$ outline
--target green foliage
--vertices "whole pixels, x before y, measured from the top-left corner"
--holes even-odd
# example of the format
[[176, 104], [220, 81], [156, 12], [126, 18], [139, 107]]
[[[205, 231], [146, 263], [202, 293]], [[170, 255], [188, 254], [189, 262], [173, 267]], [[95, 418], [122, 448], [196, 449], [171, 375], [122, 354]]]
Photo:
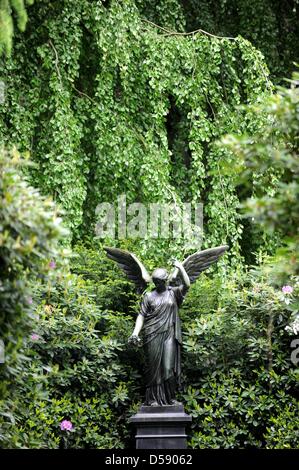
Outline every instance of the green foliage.
[[298, 447], [298, 402], [296, 398], [298, 391], [298, 383], [295, 369], [290, 360], [291, 350], [289, 337], [286, 329], [291, 317], [291, 313], [281, 293], [255, 274], [254, 276], [239, 276], [224, 283], [201, 279], [191, 290], [182, 311], [184, 339], [184, 360], [185, 388], [181, 394], [188, 412], [193, 416], [190, 446], [194, 448], [222, 448], [265, 447], [269, 448]]
[[[0, 5], [0, 56], [4, 51], [7, 56], [10, 56], [12, 48], [12, 39], [14, 30], [13, 23], [12, 12], [14, 11], [17, 16], [17, 25], [20, 31], [24, 32], [27, 22], [27, 14], [24, 0], [1, 0]], [[27, 5], [32, 5], [34, 0], [26, 0]]]
[[[98, 282], [91, 281], [92, 271], [84, 279], [67, 271], [58, 271], [46, 285], [36, 283], [32, 288], [32, 294], [35, 304], [33, 330], [36, 337], [27, 341], [23, 351], [31, 360], [23, 366], [15, 380], [18, 394], [10, 404], [15, 424], [6, 423], [5, 434], [2, 438], [2, 447], [25, 448], [121, 448], [131, 440], [130, 431], [126, 422], [140, 398], [140, 375], [141, 365], [136, 367], [136, 351], [131, 351], [126, 343], [133, 326], [133, 319], [126, 309], [122, 311], [118, 294], [123, 288], [123, 281], [117, 279], [102, 260], [97, 270]], [[60, 430], [60, 425], [63, 420], [70, 420], [74, 426], [72, 432]], [[75, 263], [76, 269], [80, 271], [80, 256], [87, 256], [87, 250], [81, 249]], [[130, 292], [127, 301], [122, 304], [130, 304]], [[89, 266], [81, 266], [87, 272]], [[122, 292], [122, 301], [127, 296]]]
[[298, 403], [296, 404], [297, 406], [293, 406], [293, 403], [287, 403], [285, 407], [281, 409], [275, 417], [270, 417], [269, 423], [269, 427], [265, 436], [267, 444], [267, 448], [273, 448], [277, 449], [292, 448], [298, 449]]
[[[299, 253], [299, 236], [298, 232], [299, 218], [299, 157], [298, 146], [299, 124], [298, 118], [299, 106], [299, 94], [297, 86], [299, 74], [295, 72], [290, 88], [280, 87], [277, 93], [261, 104], [253, 107], [253, 112], [257, 115], [268, 115], [269, 125], [248, 135], [236, 136], [227, 136], [223, 141], [236, 157], [233, 164], [230, 163], [229, 172], [234, 171], [237, 176], [236, 183], [251, 187], [253, 178], [257, 180], [252, 192], [252, 197], [247, 199], [244, 204], [246, 214], [269, 231], [271, 236], [276, 233], [280, 233], [281, 239], [281, 245], [277, 251], [276, 257], [271, 261], [276, 271], [284, 281], [293, 275], [298, 275], [299, 271], [298, 257]], [[231, 169], [235, 164], [235, 170]]]
[[[106, 449], [117, 448], [121, 447], [120, 440], [116, 429], [111, 429], [115, 423], [115, 417], [110, 411], [107, 401], [107, 396], [104, 395], [99, 398], [79, 398], [72, 394], [67, 392], [61, 399], [53, 399], [46, 401], [41, 401], [30, 405], [28, 420], [25, 425], [20, 427], [20, 434], [24, 444], [30, 448], [48, 448], [52, 449], [59, 448], [91, 448]], [[59, 424], [66, 416], [70, 417], [74, 427], [72, 432], [60, 430]]]
[[0, 365], [0, 405], [7, 394], [13, 394], [15, 389], [15, 382], [22, 371], [27, 359], [23, 352], [23, 342], [29, 334], [33, 322], [32, 307], [32, 284], [38, 281], [45, 284], [51, 277], [54, 260], [59, 256], [62, 262], [64, 255], [58, 244], [66, 232], [61, 226], [61, 219], [57, 217], [54, 205], [49, 199], [42, 198], [36, 189], [29, 186], [22, 175], [22, 170], [26, 163], [16, 151], [9, 152], [1, 148], [0, 157], [0, 306], [0, 338], [4, 342], [5, 352], [5, 363]]
[[148, 19], [166, 28], [189, 31], [194, 31], [200, 28], [213, 34], [223, 36], [236, 36], [240, 34], [262, 52], [273, 76], [280, 81], [282, 77], [292, 73], [292, 63], [298, 59], [296, 44], [298, 40], [298, 0], [292, 0], [284, 3], [280, 0], [255, 0], [251, 1], [245, 0], [196, 0], [180, 1], [166, 0], [152, 2], [148, 0], [142, 0], [136, 2], [144, 18]]
[[[127, 202], [200, 202], [204, 203], [205, 247], [226, 242], [231, 245], [230, 255], [234, 264], [239, 264], [243, 254], [240, 245], [243, 235], [243, 226], [237, 211], [240, 198], [231, 177], [219, 174], [220, 163], [227, 158], [226, 151], [215, 146], [215, 141], [224, 133], [241, 132], [263, 125], [263, 120], [256, 123], [256, 117], [238, 106], [243, 103], [254, 103], [272, 91], [269, 74], [260, 52], [239, 35], [236, 39], [217, 38], [201, 33], [187, 35], [170, 33], [145, 21], [138, 2], [137, 7], [133, 0], [104, 3], [85, 0], [76, 3], [66, 0], [62, 2], [36, 2], [31, 9], [30, 26], [15, 44], [13, 58], [1, 62], [6, 88], [6, 99], [0, 110], [0, 133], [6, 142], [15, 141], [22, 151], [29, 150], [37, 166], [31, 173], [32, 182], [62, 206], [75, 241], [86, 235], [94, 236], [95, 210], [100, 202], [114, 202], [120, 194], [126, 194]], [[166, 241], [147, 241], [136, 241], [136, 248], [148, 258], [150, 251], [165, 251]], [[160, 13], [182, 11], [181, 5], [174, 9], [174, 1], [156, 6]], [[255, 234], [256, 246], [265, 245], [263, 237]], [[182, 246], [177, 242], [176, 255], [182, 255]], [[182, 16], [178, 29], [183, 30]]]

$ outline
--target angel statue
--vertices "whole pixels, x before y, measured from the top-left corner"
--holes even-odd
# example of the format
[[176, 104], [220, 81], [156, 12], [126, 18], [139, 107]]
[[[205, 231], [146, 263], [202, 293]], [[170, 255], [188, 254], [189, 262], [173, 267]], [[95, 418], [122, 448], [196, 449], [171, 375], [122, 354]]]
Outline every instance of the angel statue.
[[[189, 256], [181, 263], [177, 259], [173, 261], [174, 269], [170, 277], [164, 268], [155, 269], [150, 276], [143, 264], [134, 254], [124, 250], [108, 247], [104, 248], [108, 257], [117, 263], [131, 281], [135, 283], [139, 293], [143, 293], [140, 310], [138, 315], [133, 333], [129, 339], [130, 343], [137, 344], [141, 341], [139, 335], [143, 329], [143, 343], [146, 365], [145, 373], [146, 389], [145, 405], [150, 406], [172, 405], [179, 404], [175, 399], [176, 388], [180, 385], [181, 367], [181, 348], [182, 342], [180, 320], [177, 312], [191, 284], [195, 282], [200, 273], [217, 261], [222, 254], [229, 248], [225, 245], [197, 252]], [[156, 287], [151, 291], [144, 292], [151, 281]]]

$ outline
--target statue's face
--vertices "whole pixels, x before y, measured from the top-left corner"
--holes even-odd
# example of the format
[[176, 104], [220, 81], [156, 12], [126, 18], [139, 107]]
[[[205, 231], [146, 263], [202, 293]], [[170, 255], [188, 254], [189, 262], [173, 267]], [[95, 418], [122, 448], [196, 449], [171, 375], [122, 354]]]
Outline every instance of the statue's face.
[[166, 283], [167, 279], [165, 279], [153, 278], [153, 281], [157, 289], [159, 290], [166, 287]]

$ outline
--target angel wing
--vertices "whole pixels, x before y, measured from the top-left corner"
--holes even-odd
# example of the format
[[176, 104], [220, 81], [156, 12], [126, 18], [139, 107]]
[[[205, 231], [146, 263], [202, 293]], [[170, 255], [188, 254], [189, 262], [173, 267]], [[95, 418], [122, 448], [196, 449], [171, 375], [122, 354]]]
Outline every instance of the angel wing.
[[[218, 261], [218, 260], [225, 252], [229, 247], [226, 245], [221, 246], [197, 252], [187, 257], [182, 263], [184, 268], [190, 279], [190, 283], [194, 283], [199, 276], [201, 272], [205, 270], [210, 267], [214, 263]], [[170, 284], [174, 284], [178, 283], [179, 279], [179, 271], [176, 267], [170, 276], [169, 280]]]
[[144, 266], [133, 253], [128, 252], [128, 251], [115, 248], [108, 247], [104, 247], [107, 256], [118, 264], [118, 265], [124, 272], [127, 276], [130, 281], [134, 282], [136, 286], [139, 293], [143, 292], [146, 288], [148, 283], [152, 281], [151, 277]]

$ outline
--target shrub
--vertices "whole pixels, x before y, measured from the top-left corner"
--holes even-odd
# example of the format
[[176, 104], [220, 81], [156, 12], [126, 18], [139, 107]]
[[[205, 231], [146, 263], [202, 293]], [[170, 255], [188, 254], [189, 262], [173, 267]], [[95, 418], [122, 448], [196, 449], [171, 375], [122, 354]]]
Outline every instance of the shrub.
[[[127, 423], [127, 419], [140, 401], [140, 373], [136, 364], [136, 352], [128, 347], [127, 340], [133, 327], [133, 318], [125, 311], [120, 311], [118, 293], [123, 287], [123, 280], [114, 279], [104, 260], [97, 267], [98, 281], [90, 280], [92, 272], [86, 275], [87, 279], [71, 273], [66, 269], [52, 278], [47, 285], [37, 284], [33, 289], [33, 298], [36, 303], [35, 316], [35, 327], [36, 339], [27, 341], [25, 352], [31, 358], [26, 371], [26, 383], [24, 383], [24, 373], [18, 377], [18, 390], [23, 400], [14, 403], [16, 426], [12, 426], [11, 436], [6, 445], [11, 447], [42, 448], [74, 447], [79, 448], [122, 448], [130, 442], [131, 431]], [[60, 425], [65, 419], [73, 424], [73, 430], [61, 430]], [[74, 259], [75, 270], [80, 270], [80, 256]], [[129, 303], [130, 293], [124, 304]], [[93, 257], [98, 257], [95, 251]]]
[[[14, 418], [10, 411], [15, 407], [10, 405], [7, 410], [3, 401], [9, 393], [10, 399], [20, 392], [15, 385], [27, 366], [28, 359], [22, 351], [24, 341], [33, 331], [33, 310], [34, 304], [31, 287], [33, 283], [39, 282], [46, 283], [51, 278], [58, 252], [61, 259], [63, 253], [59, 246], [59, 241], [66, 233], [61, 225], [61, 221], [57, 216], [54, 204], [48, 199], [42, 198], [38, 192], [27, 184], [21, 173], [27, 162], [15, 151], [7, 151], [1, 148], [0, 153], [0, 307], [0, 339], [4, 342], [5, 354], [5, 363], [0, 365], [0, 426], [6, 428], [7, 420], [13, 422]], [[3, 436], [3, 430], [0, 430], [0, 440]]]
[[[244, 275], [236, 281], [231, 280], [221, 284], [202, 278], [194, 287], [184, 305], [181, 317], [184, 319], [184, 362], [183, 367], [185, 384], [181, 396], [186, 405], [186, 409], [193, 417], [189, 443], [192, 448], [286, 447], [298, 447], [299, 437], [295, 430], [299, 426], [297, 397], [298, 385], [295, 368], [291, 361], [290, 339], [287, 330], [292, 313], [288, 303], [280, 290], [272, 287], [262, 278], [256, 274]], [[206, 294], [206, 300], [201, 311], [201, 304], [196, 302], [198, 291], [202, 291], [202, 295]], [[287, 416], [292, 416], [293, 420], [288, 423]], [[213, 295], [208, 291], [213, 285]], [[282, 436], [285, 429], [285, 442]], [[210, 312], [207, 304], [210, 303]]]

